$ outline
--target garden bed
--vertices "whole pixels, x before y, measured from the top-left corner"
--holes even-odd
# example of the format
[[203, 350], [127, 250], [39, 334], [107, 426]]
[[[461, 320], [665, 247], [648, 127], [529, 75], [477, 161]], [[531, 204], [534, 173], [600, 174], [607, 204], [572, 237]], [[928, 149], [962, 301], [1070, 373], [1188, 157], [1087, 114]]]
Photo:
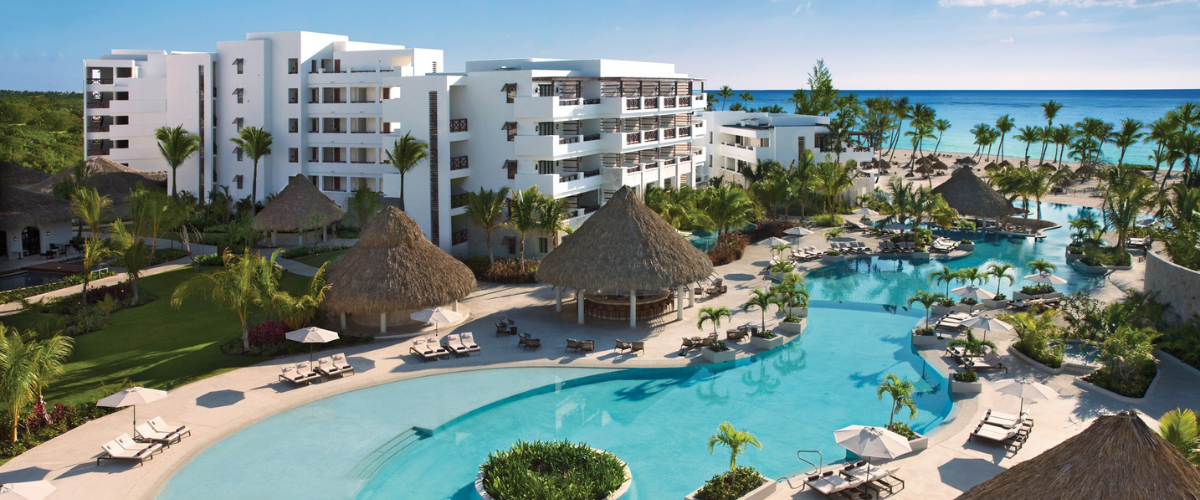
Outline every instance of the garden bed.
[[632, 481], [632, 475], [627, 465], [611, 453], [591, 448], [584, 444], [575, 444], [565, 441], [546, 442], [536, 441], [531, 443], [518, 440], [510, 449], [489, 455], [487, 462], [480, 466], [474, 485], [477, 493], [483, 500], [503, 500], [536, 498], [572, 500], [618, 499], [628, 491]]

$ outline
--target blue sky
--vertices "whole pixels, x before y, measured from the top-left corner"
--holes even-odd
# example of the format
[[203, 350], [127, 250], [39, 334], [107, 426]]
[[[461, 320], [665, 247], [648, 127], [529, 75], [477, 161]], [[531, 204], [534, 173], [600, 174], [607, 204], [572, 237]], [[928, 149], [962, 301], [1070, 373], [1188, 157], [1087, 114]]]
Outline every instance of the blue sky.
[[708, 80], [707, 87], [730, 86], [739, 89], [793, 89], [805, 85], [805, 76], [817, 58], [825, 59], [839, 88], [861, 90], [943, 89], [1052, 89], [1199, 88], [1200, 80], [1200, 0], [897, 0], [577, 1], [508, 0], [498, 1], [289, 1], [104, 1], [6, 1], [0, 46], [0, 89], [80, 91], [83, 81], [82, 61], [114, 48], [213, 51], [217, 41], [244, 39], [245, 32], [306, 30], [350, 35], [350, 39], [444, 50], [448, 71], [462, 70], [465, 60], [511, 57], [608, 58], [677, 63], [677, 70]]

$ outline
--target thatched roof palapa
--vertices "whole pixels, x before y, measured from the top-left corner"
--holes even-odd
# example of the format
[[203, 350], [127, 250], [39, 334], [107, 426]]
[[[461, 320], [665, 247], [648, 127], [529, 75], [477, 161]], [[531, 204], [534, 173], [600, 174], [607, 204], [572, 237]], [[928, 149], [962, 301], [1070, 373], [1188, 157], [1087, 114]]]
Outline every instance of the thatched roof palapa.
[[[136, 188], [139, 183], [146, 189], [166, 192], [166, 183], [165, 178], [155, 174], [142, 172], [123, 165], [108, 158], [100, 156], [88, 160], [86, 167], [87, 172], [92, 176], [92, 184], [100, 195], [109, 197], [115, 205], [121, 205], [125, 203], [130, 195]], [[65, 169], [44, 180], [33, 185], [28, 189], [44, 194], [52, 194], [55, 183], [71, 175], [71, 169]]]
[[[342, 220], [345, 214], [329, 197], [324, 194], [304, 175], [298, 174], [290, 179], [288, 185], [276, 195], [274, 199], [260, 212], [254, 218], [253, 225], [255, 230], [264, 231], [301, 231], [330, 225]], [[314, 225], [314, 217], [319, 218], [319, 222]]]
[[641, 201], [631, 188], [624, 186], [577, 230], [541, 261], [537, 276], [539, 281], [565, 287], [586, 290], [650, 290], [671, 289], [703, 280], [712, 275], [713, 267], [709, 258], [676, 233], [675, 229]]
[[53, 223], [69, 222], [72, 218], [69, 202], [51, 196], [24, 190], [9, 186], [0, 186], [0, 228], [21, 228]]
[[1019, 464], [968, 490], [958, 500], [989, 500], [1061, 498], [1166, 499], [1200, 499], [1200, 472], [1133, 411], [1099, 417], [1084, 431], [1035, 457]]
[[940, 194], [947, 201], [948, 205], [962, 214], [984, 217], [994, 218], [1012, 215], [1014, 211], [1008, 200], [983, 181], [977, 177], [970, 167], [963, 167], [955, 171], [948, 180], [933, 189], [933, 193]]
[[0, 161], [0, 185], [11, 186], [26, 186], [35, 184], [49, 178], [50, 174], [44, 172], [39, 170], [27, 167], [11, 162]]
[[330, 288], [321, 307], [334, 312], [357, 314], [376, 314], [397, 311], [411, 311], [444, 305], [466, 297], [476, 289], [476, 281], [472, 272], [461, 262], [443, 251], [425, 238], [419, 226], [411, 218], [395, 207], [387, 207], [370, 219], [361, 232], [360, 240], [331, 265], [328, 273]]

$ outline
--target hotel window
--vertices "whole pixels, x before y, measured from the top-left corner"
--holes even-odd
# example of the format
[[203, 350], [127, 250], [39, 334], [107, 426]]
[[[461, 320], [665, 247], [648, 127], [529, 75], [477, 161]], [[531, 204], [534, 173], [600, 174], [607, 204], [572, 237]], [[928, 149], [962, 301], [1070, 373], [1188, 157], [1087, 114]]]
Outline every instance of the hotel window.
[[319, 118], [310, 118], [310, 126], [308, 132], [319, 132]]
[[536, 167], [538, 174], [546, 175], [554, 173], [555, 162], [546, 160], [539, 160]]
[[116, 78], [132, 78], [132, 68], [128, 67], [123, 68], [116, 68]]
[[239, 132], [242, 130], [243, 126], [244, 119], [240, 117], [233, 120], [233, 123], [236, 127], [236, 131]]
[[232, 62], [236, 69], [236, 74], [243, 74], [243, 59], [239, 58]]
[[124, 101], [129, 100], [129, 93], [127, 92], [116, 92], [115, 100]]
[[243, 161], [243, 151], [241, 147], [236, 147], [234, 151], [235, 155], [237, 161]]
[[288, 61], [288, 74], [298, 74], [298, 58], [289, 58]]
[[236, 97], [236, 101], [239, 105], [243, 103], [243, 94], [244, 92], [242, 88], [237, 88], [233, 93]]
[[386, 134], [392, 132], [392, 123], [390, 122], [384, 122], [382, 125], [382, 132]]
[[381, 99], [386, 100], [391, 99], [391, 88], [389, 87], [383, 87], [381, 90]]
[[326, 176], [322, 178], [322, 191], [332, 191], [339, 192], [344, 191], [342, 183], [342, 177]]
[[538, 84], [538, 95], [544, 97], [553, 95], [553, 84]]
[[314, 147], [310, 147], [310, 162], [318, 162], [319, 154], [319, 148]]
[[298, 119], [294, 118], [288, 119], [289, 127], [289, 133], [298, 133]]
[[765, 148], [770, 147], [769, 144], [769, 138], [761, 138], [760, 141], [759, 147], [763, 147]]
[[128, 147], [128, 140], [116, 140], [115, 142], [114, 140], [113, 148], [118, 149], [127, 149]]
[[242, 190], [244, 185], [243, 182], [243, 175], [238, 175], [234, 176], [234, 182], [237, 190]]
[[288, 102], [292, 104], [298, 103], [298, 89], [294, 88], [288, 88]]
[[311, 68], [310, 73], [317, 73], [318, 71], [318, 66], [317, 68], [318, 63], [317, 60], [312, 60], [311, 63]]
[[539, 122], [537, 126], [537, 131], [539, 136], [555, 135], [555, 124], [552, 122]]
[[115, 119], [114, 124], [119, 125], [127, 125], [129, 122], [129, 117], [127, 116], [116, 116]]
[[310, 88], [310, 98], [309, 103], [319, 103], [319, 88]]
[[506, 93], [506, 103], [514, 103], [516, 95], [517, 89], [517, 83], [507, 83], [502, 87], [502, 91]]
[[289, 148], [288, 152], [289, 156], [289, 163], [298, 163], [298, 156], [299, 158], [298, 148]]
[[544, 254], [549, 252], [549, 243], [548, 238], [538, 238], [538, 252]]
[[437, 63], [438, 62], [434, 61], [432, 63], [432, 73], [437, 73]]

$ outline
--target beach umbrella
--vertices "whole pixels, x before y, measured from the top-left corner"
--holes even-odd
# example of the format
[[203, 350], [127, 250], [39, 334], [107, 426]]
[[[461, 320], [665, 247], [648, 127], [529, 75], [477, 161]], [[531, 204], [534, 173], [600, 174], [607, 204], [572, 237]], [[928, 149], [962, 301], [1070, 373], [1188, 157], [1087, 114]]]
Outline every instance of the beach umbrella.
[[1009, 324], [1000, 320], [987, 316], [978, 316], [967, 319], [961, 322], [961, 325], [967, 327], [984, 331], [984, 341], [988, 331], [997, 331], [1008, 332], [1013, 330], [1013, 327]]
[[765, 246], [772, 247], [779, 245], [789, 245], [789, 242], [783, 239], [776, 237], [772, 237], [759, 242], [759, 245]]
[[833, 432], [837, 444], [858, 456], [868, 458], [883, 458], [892, 459], [911, 452], [911, 446], [906, 438], [884, 428], [869, 426], [853, 425]]
[[1023, 406], [1025, 399], [1047, 399], [1059, 395], [1055, 390], [1041, 383], [1026, 381], [1019, 381], [1011, 379], [1007, 379], [992, 384], [992, 387], [999, 393], [1017, 396], [1021, 399], [1021, 413], [1023, 413]]
[[1035, 283], [1051, 285], [1059, 285], [1069, 283], [1066, 279], [1056, 276], [1046, 272], [1042, 272], [1025, 276], [1024, 279], [1031, 282]]
[[874, 211], [866, 207], [861, 207], [852, 212], [852, 213], [856, 215], [869, 216], [867, 217], [879, 215]]
[[133, 420], [136, 433], [136, 405], [145, 404], [165, 398], [168, 395], [166, 391], [143, 388], [144, 387], [136, 386], [124, 390], [101, 399], [97, 402], [97, 406], [118, 408], [121, 407], [133, 406]]
[[957, 288], [951, 290], [951, 293], [962, 298], [969, 298], [979, 300], [987, 300], [995, 298], [995, 294], [975, 285], [970, 285]]
[[912, 229], [908, 225], [898, 222], [895, 222], [887, 224], [883, 227], [884, 230], [893, 231], [898, 231], [903, 232]]
[[285, 338], [292, 341], [310, 344], [310, 364], [313, 359], [313, 348], [312, 344], [319, 343], [326, 343], [340, 338], [336, 332], [315, 327], [307, 327], [286, 333]]
[[1143, 227], [1147, 227], [1152, 225], [1156, 222], [1154, 218], [1148, 218], [1140, 220], [1137, 224], [1137, 225]]
[[7, 483], [0, 485], [0, 500], [42, 500], [57, 489], [48, 481], [40, 480], [38, 481]]
[[410, 318], [416, 321], [427, 323], [431, 323], [435, 325], [435, 336], [437, 335], [438, 327], [440, 323], [454, 323], [462, 320], [463, 316], [456, 312], [449, 310], [445, 310], [439, 307], [419, 311], [411, 314]]
[[800, 226], [796, 226], [788, 229], [784, 231], [784, 234], [790, 235], [801, 236], [805, 236], [813, 234], [812, 231]]

